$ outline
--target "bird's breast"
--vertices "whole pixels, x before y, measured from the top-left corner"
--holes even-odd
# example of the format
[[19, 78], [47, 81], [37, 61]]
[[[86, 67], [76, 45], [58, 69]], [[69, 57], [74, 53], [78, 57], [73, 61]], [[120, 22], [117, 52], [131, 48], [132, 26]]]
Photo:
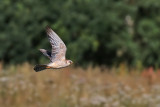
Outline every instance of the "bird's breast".
[[56, 63], [49, 63], [48, 66], [56, 68], [58, 67], [58, 64]]
[[58, 61], [54, 62], [47, 65], [53, 68], [61, 68], [66, 66], [66, 63], [62, 61]]

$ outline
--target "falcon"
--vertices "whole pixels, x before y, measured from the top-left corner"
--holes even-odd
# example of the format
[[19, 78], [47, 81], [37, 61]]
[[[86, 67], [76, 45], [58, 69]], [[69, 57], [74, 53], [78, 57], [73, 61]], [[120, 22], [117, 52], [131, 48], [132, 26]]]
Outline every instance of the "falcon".
[[52, 48], [51, 52], [47, 50], [43, 49], [40, 49], [41, 52], [50, 59], [51, 62], [48, 64], [44, 64], [36, 65], [34, 68], [35, 71], [37, 72], [47, 69], [57, 69], [66, 67], [72, 64], [73, 62], [71, 60], [67, 60], [65, 56], [66, 56], [66, 51], [67, 49], [65, 44], [64, 43], [56, 33], [48, 26], [46, 28], [46, 32], [50, 43], [52, 47]]

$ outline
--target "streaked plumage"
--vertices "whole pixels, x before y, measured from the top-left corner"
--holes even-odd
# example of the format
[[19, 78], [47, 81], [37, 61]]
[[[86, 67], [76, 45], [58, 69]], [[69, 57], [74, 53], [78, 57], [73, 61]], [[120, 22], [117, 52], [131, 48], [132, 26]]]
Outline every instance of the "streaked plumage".
[[34, 67], [34, 69], [36, 72], [46, 69], [52, 69], [50, 68], [56, 69], [66, 67], [72, 64], [72, 61], [70, 60], [66, 60], [65, 56], [66, 54], [66, 50], [67, 50], [66, 46], [62, 40], [60, 38], [51, 28], [47, 26], [46, 28], [46, 32], [48, 36], [49, 41], [52, 47], [52, 48], [51, 52], [47, 50], [43, 49], [40, 49], [41, 52], [50, 59], [51, 62], [49, 64], [37, 65]]

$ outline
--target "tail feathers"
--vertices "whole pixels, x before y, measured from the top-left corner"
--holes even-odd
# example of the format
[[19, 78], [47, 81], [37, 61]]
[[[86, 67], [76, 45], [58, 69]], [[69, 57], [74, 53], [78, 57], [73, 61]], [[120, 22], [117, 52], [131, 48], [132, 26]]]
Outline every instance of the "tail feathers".
[[47, 65], [36, 65], [34, 68], [35, 71], [38, 72], [49, 68], [48, 67]]

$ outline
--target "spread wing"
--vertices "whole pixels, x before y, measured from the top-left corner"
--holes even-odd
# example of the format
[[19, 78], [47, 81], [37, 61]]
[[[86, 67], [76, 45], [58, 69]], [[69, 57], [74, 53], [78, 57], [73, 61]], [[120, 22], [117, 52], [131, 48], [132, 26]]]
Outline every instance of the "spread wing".
[[47, 26], [46, 28], [46, 32], [48, 36], [49, 41], [52, 47], [51, 56], [51, 58], [52, 62], [60, 60], [65, 60], [65, 56], [66, 52], [67, 49], [65, 44], [64, 43], [60, 38], [51, 28]]
[[40, 49], [40, 51], [52, 61], [51, 58], [51, 52], [47, 50], [43, 49]]

